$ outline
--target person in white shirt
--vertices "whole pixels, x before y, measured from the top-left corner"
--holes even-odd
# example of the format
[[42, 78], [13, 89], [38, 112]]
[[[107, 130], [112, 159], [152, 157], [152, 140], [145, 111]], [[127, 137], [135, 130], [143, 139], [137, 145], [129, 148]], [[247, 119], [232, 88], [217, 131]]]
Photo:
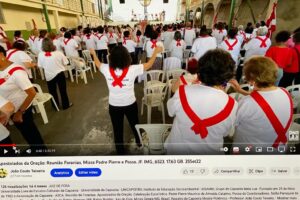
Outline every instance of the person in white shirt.
[[257, 36], [256, 38], [252, 38], [248, 43], [244, 45], [244, 49], [246, 50], [245, 56], [245, 60], [249, 59], [252, 56], [262, 55], [264, 56], [266, 52], [269, 48], [271, 45], [271, 39], [266, 36], [268, 32], [268, 29], [265, 27], [260, 27], [257, 31]]
[[112, 27], [110, 27], [109, 26], [107, 35], [109, 43], [108, 46], [110, 52], [115, 46], [117, 46], [117, 43], [118, 37], [116, 33], [114, 33], [114, 31]]
[[244, 30], [244, 29], [243, 25], [239, 25], [238, 28], [237, 37], [241, 44], [242, 44], [247, 40], [247, 36]]
[[106, 35], [104, 33], [104, 28], [101, 26], [99, 26], [98, 29], [98, 35], [96, 35], [96, 49], [97, 55], [100, 61], [104, 63], [109, 63], [107, 62], [108, 48], [108, 39]]
[[116, 46], [112, 51], [109, 57], [109, 65], [101, 63], [97, 58], [95, 52], [91, 50], [91, 54], [95, 56], [95, 63], [96, 65], [104, 76], [106, 80], [109, 91], [109, 112], [111, 119], [113, 127], [114, 137], [116, 149], [118, 154], [125, 154], [124, 140], [123, 135], [123, 126], [124, 114], [128, 120], [132, 130], [138, 147], [142, 146], [141, 145], [141, 139], [138, 134], [134, 126], [139, 123], [138, 115], [138, 111], [134, 89], [134, 83], [137, 76], [142, 75], [145, 71], [150, 69], [153, 64], [158, 53], [162, 52], [162, 47], [155, 48], [153, 55], [149, 61], [145, 64], [131, 65], [131, 59], [130, 55], [128, 51], [125, 47], [121, 46]]
[[35, 44], [35, 40], [37, 40], [38, 36], [38, 31], [37, 29], [33, 29], [31, 32], [31, 35], [29, 36], [28, 43], [30, 50], [32, 53], [36, 54], [37, 50], [36, 52], [36, 48], [34, 44]]
[[224, 29], [224, 24], [221, 22], [220, 21], [217, 25], [217, 29], [214, 29], [212, 33], [212, 36], [216, 38], [217, 44], [217, 46], [219, 46], [227, 35], [227, 31], [228, 30]]
[[170, 49], [169, 49], [171, 53], [171, 57], [175, 57], [179, 58], [183, 63], [183, 53], [186, 48], [186, 44], [184, 40], [180, 39], [182, 38], [180, 31], [176, 31], [174, 35], [174, 38], [170, 45]]
[[[161, 46], [159, 47], [164, 47], [162, 42], [157, 40], [158, 36], [158, 33], [155, 31], [153, 31], [151, 35], [151, 40], [146, 42], [145, 48], [147, 57], [147, 61], [150, 60], [150, 59], [152, 56], [156, 47]], [[160, 53], [156, 55], [156, 58], [154, 63], [152, 67], [153, 70], [161, 70], [162, 68], [162, 62], [163, 62], [162, 58], [162, 54]]]
[[15, 109], [13, 104], [5, 99], [0, 95], [0, 144], [11, 144], [12, 142], [9, 136], [9, 132], [6, 128], [5, 125], [7, 124], [10, 117], [13, 114], [14, 110]]
[[61, 52], [64, 53], [62, 47], [62, 41], [59, 37], [58, 39], [59, 36], [52, 32], [51, 32], [46, 36], [51, 39], [53, 43], [56, 48], [56, 50]]
[[71, 29], [70, 32], [72, 36], [72, 40], [73, 39], [77, 42], [78, 46], [78, 50], [77, 50], [79, 54], [80, 57], [83, 57], [82, 52], [82, 46], [81, 45], [82, 41], [80, 37], [76, 35], [76, 29]]
[[14, 32], [14, 38], [13, 42], [15, 42], [19, 40], [25, 42], [25, 40], [23, 39], [21, 31], [18, 30]]
[[215, 38], [208, 35], [207, 29], [203, 27], [202, 27], [200, 31], [200, 35], [194, 42], [191, 51], [194, 55], [194, 56], [197, 60], [201, 59], [199, 58], [204, 55], [208, 50], [215, 49], [217, 48], [217, 43]]
[[261, 26], [259, 22], [257, 23], [256, 23], [255, 27], [257, 28], [253, 29], [253, 31], [251, 37], [252, 38], [258, 37], [257, 36], [257, 32], [260, 27]]
[[220, 44], [220, 48], [226, 50], [224, 51], [228, 51], [231, 55], [236, 64], [236, 68], [237, 67], [239, 63], [238, 64], [238, 59], [240, 54], [241, 48], [242, 43], [238, 40], [237, 35], [237, 29], [233, 28], [234, 29], [230, 29], [228, 32], [227, 38]]
[[6, 52], [3, 47], [0, 47], [0, 95], [7, 100], [13, 103], [15, 108], [12, 120], [17, 129], [19, 130], [24, 138], [29, 144], [31, 149], [35, 152], [36, 149], [42, 149], [46, 148], [43, 140], [40, 133], [33, 120], [32, 111], [32, 102], [36, 94], [36, 91], [33, 86], [29, 79], [24, 67], [13, 63], [6, 59]]
[[191, 49], [193, 44], [193, 40], [194, 41], [196, 37], [196, 33], [194, 29], [191, 26], [191, 24], [192, 23], [188, 22], [186, 27], [184, 31], [184, 40], [187, 46], [186, 47], [187, 49]]
[[169, 25], [167, 31], [165, 31], [161, 39], [162, 39], [164, 47], [167, 51], [168, 49], [169, 51], [170, 45], [174, 37], [174, 33], [175, 33], [173, 29], [173, 26], [171, 25]]
[[137, 61], [135, 59], [135, 49], [137, 45], [130, 37], [130, 32], [128, 31], [124, 31], [123, 39], [123, 43], [122, 43], [125, 48], [127, 49], [130, 54], [132, 61], [131, 65], [132, 64], [137, 64]]
[[24, 66], [27, 73], [31, 82], [33, 82], [33, 78], [31, 69], [35, 67], [36, 65], [37, 64], [32, 62], [32, 58], [25, 52], [26, 46], [25, 42], [21, 40], [17, 40], [17, 41], [13, 43], [13, 48], [7, 51], [7, 59], [12, 62], [16, 64], [21, 64], [19, 65]]
[[92, 33], [91, 35], [91, 30], [89, 28], [85, 28], [83, 31], [84, 34], [82, 38], [82, 42], [84, 43], [85, 49], [89, 50], [92, 49], [96, 49], [96, 39], [94, 35]]
[[47, 36], [47, 31], [45, 30], [40, 30], [39, 36], [34, 42], [36, 52], [35, 52], [37, 56], [42, 50], [42, 43], [43, 39]]
[[257, 147], [262, 147], [263, 152], [267, 152], [267, 147], [271, 147], [275, 148], [274, 152], [277, 152], [277, 148], [281, 146], [286, 146], [288, 141], [288, 130], [292, 122], [293, 110], [293, 101], [288, 91], [283, 88], [279, 88], [274, 85], [277, 78], [277, 65], [272, 59], [261, 56], [255, 56], [244, 63], [244, 71], [246, 79], [254, 88], [253, 92], [247, 92], [241, 89], [239, 85], [235, 82], [237, 84], [232, 84], [237, 91], [247, 96], [243, 97], [239, 102], [239, 106], [237, 114], [236, 128], [233, 145], [244, 148], [250, 145], [255, 149]]
[[68, 59], [66, 58], [62, 52], [58, 51], [55, 50], [55, 47], [53, 43], [50, 38], [45, 38], [43, 42], [43, 52], [40, 52], [38, 56], [38, 65], [39, 67], [44, 69], [45, 73], [45, 77], [46, 79], [49, 92], [54, 98], [58, 106], [60, 105], [59, 102], [60, 102], [58, 96], [57, 91], [57, 87], [59, 88], [62, 105], [63, 110], [67, 109], [73, 105], [69, 101], [69, 99], [67, 93], [66, 79], [64, 73], [66, 70], [65, 66], [69, 63]]
[[121, 33], [124, 33], [119, 26], [116, 26], [114, 30], [116, 34], [118, 37], [117, 41], [118, 45], [122, 45], [123, 41], [123, 34]]
[[135, 57], [136, 63], [139, 63], [140, 61], [141, 56], [143, 52], [144, 40], [143, 35], [142, 37], [142, 32], [139, 30], [137, 30], [135, 35], [134, 40], [135, 41], [137, 45], [135, 49]]
[[62, 45], [62, 49], [63, 47], [66, 56], [71, 57], [79, 57], [79, 53], [78, 52], [79, 46], [77, 42], [73, 39], [71, 34], [70, 32], [66, 32], [64, 35], [64, 39]]
[[176, 155], [211, 154], [220, 154], [220, 150], [223, 146], [224, 137], [228, 136], [230, 132], [234, 127], [237, 108], [237, 102], [225, 93], [225, 85], [234, 75], [235, 64], [229, 53], [220, 49], [217, 49], [209, 51], [202, 56], [198, 62], [198, 76], [201, 81], [201, 84], [186, 85], [181, 85], [175, 94], [167, 103], [168, 112], [170, 117], [175, 117], [173, 123], [171, 131], [164, 144], [167, 154]]

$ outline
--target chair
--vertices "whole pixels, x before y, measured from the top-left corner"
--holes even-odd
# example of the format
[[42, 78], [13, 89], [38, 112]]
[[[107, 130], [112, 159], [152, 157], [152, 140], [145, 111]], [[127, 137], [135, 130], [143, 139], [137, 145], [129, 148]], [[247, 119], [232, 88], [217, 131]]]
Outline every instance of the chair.
[[179, 58], [175, 57], [167, 57], [169, 58], [165, 58], [163, 62], [163, 70], [166, 71], [176, 69], [182, 69], [181, 67], [182, 63], [181, 65], [181, 60]]
[[182, 69], [176, 69], [172, 70], [168, 70], [166, 73], [166, 78], [167, 82], [171, 79], [169, 78], [175, 79], [179, 79], [181, 75], [184, 75], [188, 73], [186, 70]]
[[143, 111], [144, 105], [147, 106], [147, 123], [150, 124], [151, 122], [151, 118], [152, 108], [155, 107], [161, 108], [162, 115], [163, 121], [163, 125], [165, 122], [165, 115], [164, 104], [164, 100], [166, 96], [167, 89], [167, 85], [164, 83], [155, 83], [157, 84], [153, 84], [145, 86], [144, 91], [144, 96], [142, 99], [141, 115], [143, 115]]
[[84, 50], [83, 51], [82, 50], [83, 56], [88, 66], [94, 69], [95, 72], [97, 72], [97, 69], [95, 64], [93, 60], [89, 50]]
[[298, 113], [299, 113], [300, 109], [300, 86], [299, 84], [297, 85], [288, 86], [286, 89], [291, 95], [293, 102], [293, 108], [298, 110], [295, 112]]
[[84, 83], [87, 84], [87, 79], [86, 72], [89, 71], [90, 71], [90, 72], [92, 79], [94, 79], [93, 74], [91, 67], [86, 66], [85, 61], [83, 58], [75, 57], [71, 57], [70, 59], [71, 65], [75, 66], [75, 75], [77, 85], [78, 83], [78, 77], [79, 75], [84, 79]]
[[35, 87], [37, 91], [37, 93], [34, 99], [33, 100], [33, 106], [34, 106], [38, 108], [37, 110], [38, 114], [40, 111], [43, 120], [44, 122], [44, 124], [46, 124], [48, 123], [48, 119], [46, 111], [44, 105], [47, 101], [52, 100], [53, 103], [57, 111], [59, 111], [59, 109], [57, 105], [55, 100], [51, 94], [47, 93], [43, 93], [42, 89], [41, 89], [40, 85], [36, 84], [33, 84], [33, 87]]
[[[37, 74], [36, 69], [38, 68], [40, 74], [42, 80], [45, 80], [45, 77], [43, 68], [41, 68], [37, 67], [37, 68], [32, 68], [33, 74], [34, 79], [37, 79], [36, 72]], [[26, 52], [30, 57], [31, 58], [33, 63], [37, 63], [37, 55], [36, 55], [29, 51], [26, 51]]]
[[172, 92], [172, 88], [173, 84], [175, 84], [178, 79], [169, 79], [168, 83], [167, 81], [168, 85], [168, 95], [167, 93], [168, 100], [171, 96]]
[[[172, 126], [172, 124], [137, 124], [135, 127], [137, 131], [142, 142], [142, 148], [144, 149], [144, 153], [147, 154], [155, 154], [153, 155], [165, 154], [166, 152], [164, 148], [164, 143], [169, 133]], [[144, 134], [142, 134], [141, 130], [145, 130]], [[142, 139], [145, 138], [144, 140]]]
[[151, 84], [162, 83], [164, 78], [164, 73], [165, 75], [164, 71], [160, 70], [152, 70], [145, 72], [144, 86]]

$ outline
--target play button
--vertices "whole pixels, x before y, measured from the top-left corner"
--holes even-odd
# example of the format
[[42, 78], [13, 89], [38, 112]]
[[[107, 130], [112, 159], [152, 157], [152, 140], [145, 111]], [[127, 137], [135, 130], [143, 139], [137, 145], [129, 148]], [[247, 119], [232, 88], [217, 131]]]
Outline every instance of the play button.
[[4, 151], [4, 155], [8, 153], [8, 152], [5, 148]]

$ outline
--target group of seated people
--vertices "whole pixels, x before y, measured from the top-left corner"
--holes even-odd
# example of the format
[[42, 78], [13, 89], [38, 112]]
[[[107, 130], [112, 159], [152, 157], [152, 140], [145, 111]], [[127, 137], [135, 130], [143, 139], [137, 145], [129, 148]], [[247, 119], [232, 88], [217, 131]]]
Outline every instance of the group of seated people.
[[[59, 34], [48, 33], [42, 29], [37, 37], [37, 30], [33, 30], [28, 42], [30, 50], [38, 57], [36, 65], [26, 54], [26, 42], [20, 35], [16, 34], [13, 49], [6, 51], [5, 47], [0, 47], [0, 94], [1, 122], [5, 125], [10, 117], [29, 144], [44, 145], [42, 137], [34, 123], [31, 110], [32, 101], [36, 93], [30, 80], [31, 76], [29, 68], [37, 66], [44, 69], [49, 92], [59, 102], [58, 94], [55, 89], [59, 88], [63, 109], [67, 109], [73, 105], [69, 100], [64, 72], [69, 58], [82, 56], [82, 50], [89, 50], [99, 71], [104, 75], [109, 91], [109, 112], [112, 123], [117, 154], [126, 154], [124, 143], [123, 126], [124, 115], [128, 119], [138, 147], [142, 146], [141, 142], [135, 127], [139, 122], [137, 105], [134, 89], [135, 80], [147, 70], [156, 69], [162, 69], [163, 51], [169, 51], [171, 57], [176, 57], [183, 61], [184, 51], [191, 50], [188, 66], [191, 62], [194, 67], [187, 66], [191, 73], [181, 77], [172, 88], [174, 95], [167, 103], [168, 113], [174, 120], [171, 132], [165, 142], [166, 154], [202, 154], [219, 153], [222, 146], [224, 138], [234, 131], [233, 140], [234, 145], [259, 145], [264, 147], [271, 146], [275, 148], [282, 145], [287, 145], [287, 133], [292, 121], [293, 111], [293, 103], [287, 91], [276, 86], [285, 87], [299, 82], [299, 54], [300, 32], [297, 28], [293, 33], [292, 38], [288, 31], [280, 31], [276, 37], [276, 44], [270, 48], [271, 44], [268, 29], [263, 22], [249, 35], [250, 24], [248, 24], [245, 32], [242, 26], [226, 30], [223, 23], [216, 24], [211, 32], [205, 25], [198, 29], [192, 28], [192, 24], [188, 21], [184, 27], [184, 23], [164, 25], [160, 24], [143, 26], [137, 24], [133, 29], [129, 26], [100, 26], [96, 28], [81, 28], [68, 30], [62, 27]], [[243, 65], [244, 80], [253, 86], [253, 92], [245, 91], [240, 88], [238, 81], [234, 80], [240, 60], [240, 53], [243, 48], [246, 52]], [[236, 91], [247, 95], [238, 102], [226, 94], [225, 89], [229, 82]], [[2, 143], [11, 143], [7, 133], [0, 138]], [[145, 55], [147, 61], [142, 64], [141, 54]]]

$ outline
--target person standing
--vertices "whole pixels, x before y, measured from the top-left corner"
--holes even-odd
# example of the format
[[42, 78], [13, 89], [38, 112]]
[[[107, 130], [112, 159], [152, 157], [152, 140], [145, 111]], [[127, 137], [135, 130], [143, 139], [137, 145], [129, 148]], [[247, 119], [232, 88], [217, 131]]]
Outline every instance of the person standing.
[[108, 48], [108, 39], [106, 35], [104, 35], [104, 28], [101, 26], [99, 26], [98, 29], [98, 35], [96, 35], [96, 49], [97, 55], [100, 61], [104, 63], [109, 63], [107, 62]]

